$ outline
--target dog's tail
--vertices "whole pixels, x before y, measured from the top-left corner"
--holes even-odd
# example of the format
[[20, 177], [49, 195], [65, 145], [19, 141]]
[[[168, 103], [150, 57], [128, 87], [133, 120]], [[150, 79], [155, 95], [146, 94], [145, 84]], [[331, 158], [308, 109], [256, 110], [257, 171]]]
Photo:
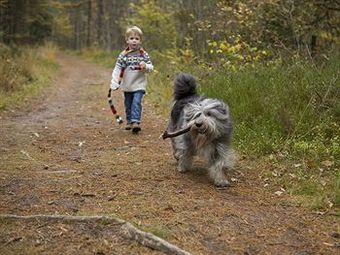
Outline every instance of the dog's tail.
[[196, 93], [196, 81], [194, 77], [192, 75], [184, 73], [181, 73], [177, 75], [177, 76], [174, 83], [174, 100], [179, 100], [189, 96], [195, 95]]

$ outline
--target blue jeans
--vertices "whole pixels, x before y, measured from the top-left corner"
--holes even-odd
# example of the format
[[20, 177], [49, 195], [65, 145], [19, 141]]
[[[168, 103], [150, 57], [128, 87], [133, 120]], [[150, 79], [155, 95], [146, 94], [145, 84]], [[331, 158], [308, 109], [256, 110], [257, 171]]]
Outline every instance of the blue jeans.
[[140, 90], [132, 92], [124, 92], [124, 103], [125, 107], [126, 119], [128, 124], [135, 123], [140, 123], [142, 110], [142, 99], [146, 91]]

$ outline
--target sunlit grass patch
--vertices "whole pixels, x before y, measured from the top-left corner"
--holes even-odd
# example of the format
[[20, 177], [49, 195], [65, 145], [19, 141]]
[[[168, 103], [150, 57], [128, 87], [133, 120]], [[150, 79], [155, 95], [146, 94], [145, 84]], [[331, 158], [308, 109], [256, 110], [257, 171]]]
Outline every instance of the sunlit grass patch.
[[153, 86], [149, 86], [147, 90], [149, 94], [148, 98], [149, 97], [157, 111], [157, 112], [162, 113], [166, 117], [169, 113], [173, 103], [172, 100], [172, 96], [173, 92], [172, 85], [173, 80], [169, 77], [167, 76], [163, 77], [163, 75], [159, 75], [157, 72], [153, 78], [152, 76], [152, 82]]
[[304, 159], [296, 160], [288, 159], [285, 155], [281, 155], [279, 159], [274, 154], [266, 157], [262, 157], [258, 160], [256, 160], [258, 167], [260, 180], [261, 178], [265, 184], [263, 188], [271, 190], [274, 195], [277, 190], [280, 193], [276, 195], [287, 194], [293, 195], [298, 203], [315, 210], [329, 210], [340, 207], [340, 174], [337, 168], [334, 167], [334, 161], [327, 160], [322, 162], [314, 161], [310, 159]]
[[288, 188], [293, 195], [300, 197], [300, 201], [307, 206], [311, 208], [316, 210], [323, 209], [331, 209], [335, 207], [339, 208], [340, 204], [340, 178], [339, 174], [330, 174], [330, 175], [323, 177], [306, 176], [296, 181], [290, 183]]
[[160, 238], [165, 239], [167, 239], [171, 237], [171, 231], [168, 227], [163, 225], [164, 224], [159, 224], [161, 225], [155, 225], [144, 227], [143, 228], [144, 231], [149, 232], [155, 235]]
[[114, 68], [116, 60], [119, 54], [119, 51], [112, 51], [104, 50], [97, 48], [86, 48], [88, 49], [84, 49], [78, 54], [90, 61], [94, 63], [97, 63], [109, 68]]
[[50, 45], [37, 49], [29, 49], [19, 48], [11, 49], [7, 47], [6, 49], [1, 51], [0, 74], [0, 110], [13, 106], [19, 106], [29, 98], [37, 95], [44, 87], [48, 85], [52, 77], [52, 73], [56, 70], [57, 66], [55, 62], [54, 55], [55, 48]]

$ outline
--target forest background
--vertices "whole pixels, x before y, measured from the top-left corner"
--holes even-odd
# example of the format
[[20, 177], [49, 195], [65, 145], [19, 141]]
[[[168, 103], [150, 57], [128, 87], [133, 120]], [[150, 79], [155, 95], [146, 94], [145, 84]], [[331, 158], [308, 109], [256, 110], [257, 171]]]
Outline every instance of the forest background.
[[130, 24], [139, 25], [144, 31], [143, 45], [150, 54], [156, 70], [150, 77], [149, 98], [160, 113], [168, 114], [171, 104], [172, 80], [179, 71], [192, 73], [198, 80], [200, 92], [208, 96], [223, 99], [230, 106], [235, 127], [233, 144], [240, 157], [256, 160], [263, 164], [269, 162], [276, 167], [275, 171], [266, 170], [262, 174], [263, 178], [272, 178], [293, 195], [300, 196], [305, 203], [313, 208], [331, 208], [340, 206], [340, 175], [339, 171], [340, 141], [340, 113], [339, 56], [340, 1], [329, 0], [317, 1], [287, 0], [209, 0], [114, 0], [0, 0], [0, 110], [10, 109], [25, 99], [38, 95], [51, 78], [57, 67], [55, 56], [57, 49], [67, 50], [112, 68], [118, 54], [124, 47], [124, 30]]

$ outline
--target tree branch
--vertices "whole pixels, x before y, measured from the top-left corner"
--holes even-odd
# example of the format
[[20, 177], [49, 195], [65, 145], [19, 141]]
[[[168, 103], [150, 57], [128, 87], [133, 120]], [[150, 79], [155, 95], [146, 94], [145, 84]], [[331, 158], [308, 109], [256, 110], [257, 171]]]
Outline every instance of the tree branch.
[[59, 215], [32, 215], [22, 216], [10, 214], [0, 214], [0, 219], [17, 220], [46, 220], [55, 221], [78, 222], [98, 222], [102, 221], [117, 225], [121, 225], [121, 229], [124, 237], [134, 240], [145, 246], [162, 252], [166, 254], [183, 255], [191, 255], [191, 253], [187, 252], [168, 242], [156, 236], [151, 233], [145, 232], [135, 227], [130, 223], [118, 218], [107, 216], [81, 216]]
[[188, 127], [181, 129], [177, 131], [168, 133], [167, 129], [165, 132], [164, 130], [164, 132], [161, 136], [163, 139], [175, 137], [183, 134], [189, 131], [190, 131], [191, 127], [192, 126], [188, 126]]
[[167, 254], [182, 255], [190, 255], [192, 254], [188, 252], [181, 249], [174, 245], [150, 233], [141, 231], [129, 223], [125, 223], [121, 228], [124, 232], [125, 236], [129, 237], [131, 239], [135, 240], [140, 243], [144, 246], [149, 247], [153, 249], [161, 251]]

